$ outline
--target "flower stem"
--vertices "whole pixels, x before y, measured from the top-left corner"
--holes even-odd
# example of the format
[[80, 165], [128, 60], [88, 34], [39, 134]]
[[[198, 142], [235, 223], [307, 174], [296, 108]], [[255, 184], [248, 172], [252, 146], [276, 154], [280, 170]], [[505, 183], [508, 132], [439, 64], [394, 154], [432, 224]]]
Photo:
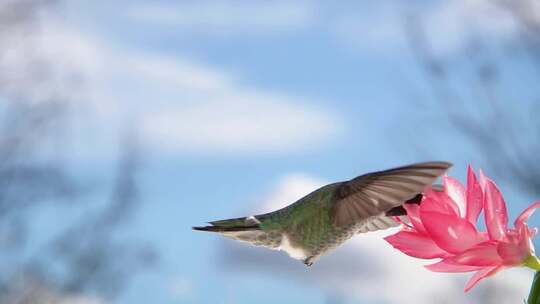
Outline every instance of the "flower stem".
[[525, 260], [523, 264], [524, 264], [524, 266], [528, 267], [537, 271], [540, 271], [540, 260], [534, 255], [529, 255]]
[[540, 271], [537, 271], [535, 274], [527, 302], [527, 304], [540, 304]]

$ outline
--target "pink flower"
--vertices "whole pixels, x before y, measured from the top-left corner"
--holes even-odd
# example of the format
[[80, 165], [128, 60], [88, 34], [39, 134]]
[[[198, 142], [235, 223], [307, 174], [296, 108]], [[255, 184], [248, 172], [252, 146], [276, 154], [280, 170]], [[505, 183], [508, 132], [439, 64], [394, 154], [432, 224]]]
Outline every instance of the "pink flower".
[[[509, 228], [506, 206], [502, 195], [494, 182], [487, 178], [480, 171], [480, 183], [469, 165], [466, 188], [453, 177], [443, 176], [443, 191], [439, 192], [432, 189], [426, 190], [420, 205], [408, 204], [404, 206], [411, 224], [405, 224], [401, 231], [385, 238], [395, 248], [410, 256], [425, 259], [441, 258], [439, 262], [426, 266], [429, 270], [439, 272], [465, 272], [476, 271], [465, 287], [466, 292], [480, 280], [492, 275], [506, 267], [525, 266], [539, 270], [540, 264], [535, 255], [531, 240], [536, 233], [536, 229], [528, 229], [526, 221], [536, 208], [540, 208], [540, 200], [534, 203], [524, 210], [514, 223], [514, 228]], [[483, 208], [487, 232], [479, 231], [476, 224]]]
[[412, 225], [405, 225], [402, 231], [386, 238], [388, 242], [401, 251], [411, 256], [425, 259], [449, 257], [488, 239], [486, 234], [478, 232], [475, 225], [482, 208], [482, 191], [473, 172], [469, 170], [467, 191], [457, 180], [447, 176], [443, 177], [444, 192], [440, 192], [430, 189], [426, 190], [420, 205], [410, 204], [404, 205], [409, 219]]

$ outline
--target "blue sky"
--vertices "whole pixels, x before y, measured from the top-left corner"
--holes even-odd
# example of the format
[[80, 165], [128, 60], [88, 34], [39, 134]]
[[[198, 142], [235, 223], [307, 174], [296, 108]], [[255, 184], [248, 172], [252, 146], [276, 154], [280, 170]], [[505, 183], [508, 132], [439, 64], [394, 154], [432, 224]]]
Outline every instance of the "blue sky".
[[[110, 163], [118, 156], [118, 141], [126, 124], [137, 127], [143, 148], [145, 166], [141, 176], [143, 207], [122, 233], [126, 238], [151, 242], [163, 258], [157, 268], [137, 276], [117, 303], [322, 303], [334, 296], [356, 303], [394, 303], [398, 299], [381, 291], [370, 295], [368, 288], [387, 288], [413, 275], [431, 282], [425, 289], [412, 285], [400, 304], [443, 294], [459, 302], [474, 301], [476, 294], [464, 299], [461, 292], [464, 276], [434, 275], [382, 245], [379, 234], [364, 239], [359, 236], [307, 272], [300, 263], [288, 260], [282, 253], [244, 247], [208, 234], [195, 233], [189, 228], [207, 221], [267, 211], [289, 203], [323, 183], [350, 178], [363, 173], [427, 159], [454, 161], [453, 174], [463, 180], [467, 162], [480, 167], [490, 155], [482, 155], [448, 123], [445, 111], [435, 99], [404, 35], [405, 16], [416, 12], [428, 30], [434, 53], [448, 62], [455, 62], [453, 84], [459, 88], [474, 88], [463, 60], [467, 36], [478, 32], [496, 47], [510, 43], [517, 26], [510, 17], [484, 1], [416, 1], [409, 6], [397, 1], [345, 2], [337, 7], [318, 1], [233, 2], [135, 1], [110, 3], [68, 2], [41, 16], [41, 30], [35, 38], [45, 58], [59, 62], [54, 72], [55, 88], [73, 102], [73, 128], [70, 132], [71, 163], [75, 171], [101, 179], [111, 175]], [[517, 101], [534, 94], [532, 77], [513, 81], [512, 74], [533, 75], [522, 61], [496, 54], [508, 73], [506, 94]], [[518, 295], [528, 288], [528, 272], [511, 271], [487, 284], [504, 287]], [[512, 217], [531, 199], [500, 183], [509, 198]], [[23, 82], [13, 87], [39, 99], [49, 90]], [[75, 87], [66, 85], [75, 73], [83, 80]], [[475, 103], [471, 92], [472, 110], [481, 112], [483, 105]], [[3, 65], [17, 71], [17, 59]], [[379, 265], [372, 272], [364, 271], [370, 264]], [[339, 273], [353, 267], [343, 278]], [[263, 264], [276, 265], [278, 272]], [[49, 213], [52, 218], [60, 216], [53, 211]], [[249, 262], [250, 256], [261, 264]]]

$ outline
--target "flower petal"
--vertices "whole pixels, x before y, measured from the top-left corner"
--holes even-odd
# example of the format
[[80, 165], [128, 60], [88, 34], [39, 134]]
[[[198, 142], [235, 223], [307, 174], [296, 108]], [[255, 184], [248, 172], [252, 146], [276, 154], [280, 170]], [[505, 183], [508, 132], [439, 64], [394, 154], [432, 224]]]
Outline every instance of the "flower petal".
[[508, 217], [505, 203], [500, 191], [493, 181], [489, 180], [486, 181], [484, 203], [484, 209], [485, 223], [491, 240], [500, 240], [505, 239], [508, 221]]
[[530, 254], [529, 241], [528, 237], [525, 237], [517, 243], [498, 242], [497, 247], [497, 251], [502, 260], [502, 263], [506, 266], [516, 266], [522, 264], [526, 257]]
[[461, 252], [479, 243], [482, 239], [474, 226], [467, 220], [455, 215], [451, 215], [432, 212], [425, 212], [421, 211], [421, 220], [428, 233], [439, 247], [449, 252], [456, 254]]
[[483, 172], [482, 169], [479, 169], [479, 183], [481, 188], [484, 193], [485, 191], [485, 189], [486, 183], [488, 179]]
[[457, 179], [445, 175], [442, 179], [445, 191], [445, 192], [455, 203], [458, 207], [459, 213], [461, 217], [465, 217], [466, 209], [466, 200], [465, 189], [461, 183]]
[[522, 223], [518, 230], [519, 235], [520, 239], [519, 246], [523, 253], [524, 252], [528, 252], [528, 254], [534, 255], [535, 253], [535, 249], [533, 244], [532, 243], [532, 238], [533, 238], [535, 234], [536, 236], [537, 228], [529, 229], [526, 223]]
[[413, 226], [418, 232], [422, 234], [426, 234], [427, 233], [421, 221], [420, 216], [420, 206], [416, 204], [402, 204], [403, 208], [406, 210], [407, 214], [408, 217]]
[[481, 269], [485, 267], [478, 266], [474, 266], [457, 264], [447, 259], [446, 259], [439, 262], [424, 266], [429, 270], [435, 272], [443, 272], [450, 273], [461, 272], [465, 272], [476, 271]]
[[466, 217], [472, 224], [476, 225], [478, 218], [483, 206], [483, 195], [481, 187], [471, 166], [469, 164], [467, 171], [467, 185], [466, 196], [467, 206]]
[[497, 267], [490, 267], [482, 269], [475, 273], [467, 283], [464, 290], [466, 292], [470, 290], [473, 287], [481, 280], [489, 276], [491, 276], [502, 269], [504, 267], [500, 266], [495, 266]]
[[410, 256], [424, 259], [441, 258], [448, 256], [448, 253], [440, 248], [426, 235], [422, 235], [415, 232], [405, 231], [401, 231], [396, 234], [383, 238], [395, 248]]
[[424, 194], [425, 196], [420, 205], [420, 213], [425, 212], [433, 212], [451, 215], [459, 216], [459, 209], [455, 202], [444, 192], [430, 190]]
[[481, 243], [457, 255], [450, 258], [448, 260], [454, 263], [471, 266], [478, 266], [482, 267], [493, 266], [501, 265], [503, 261], [499, 255], [498, 250], [498, 243], [491, 241], [489, 242]]
[[540, 208], [540, 200], [535, 202], [530, 205], [518, 216], [514, 222], [514, 228], [515, 226], [518, 230], [523, 223], [525, 223], [528, 219], [534, 212], [537, 208]]

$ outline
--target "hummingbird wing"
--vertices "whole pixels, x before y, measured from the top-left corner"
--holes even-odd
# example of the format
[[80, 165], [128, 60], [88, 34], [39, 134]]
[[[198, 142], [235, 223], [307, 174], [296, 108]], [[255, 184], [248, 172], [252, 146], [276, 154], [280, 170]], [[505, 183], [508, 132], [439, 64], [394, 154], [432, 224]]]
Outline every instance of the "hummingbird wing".
[[366, 174], [342, 183], [336, 190], [336, 198], [330, 214], [335, 226], [341, 227], [358, 223], [372, 217], [381, 221], [381, 225], [388, 227], [393, 226], [389, 223], [385, 222], [385, 217], [381, 217], [385, 212], [401, 205], [406, 201], [414, 197], [425, 189], [425, 187], [431, 185], [438, 177], [446, 172], [453, 164], [446, 162], [425, 162]]

